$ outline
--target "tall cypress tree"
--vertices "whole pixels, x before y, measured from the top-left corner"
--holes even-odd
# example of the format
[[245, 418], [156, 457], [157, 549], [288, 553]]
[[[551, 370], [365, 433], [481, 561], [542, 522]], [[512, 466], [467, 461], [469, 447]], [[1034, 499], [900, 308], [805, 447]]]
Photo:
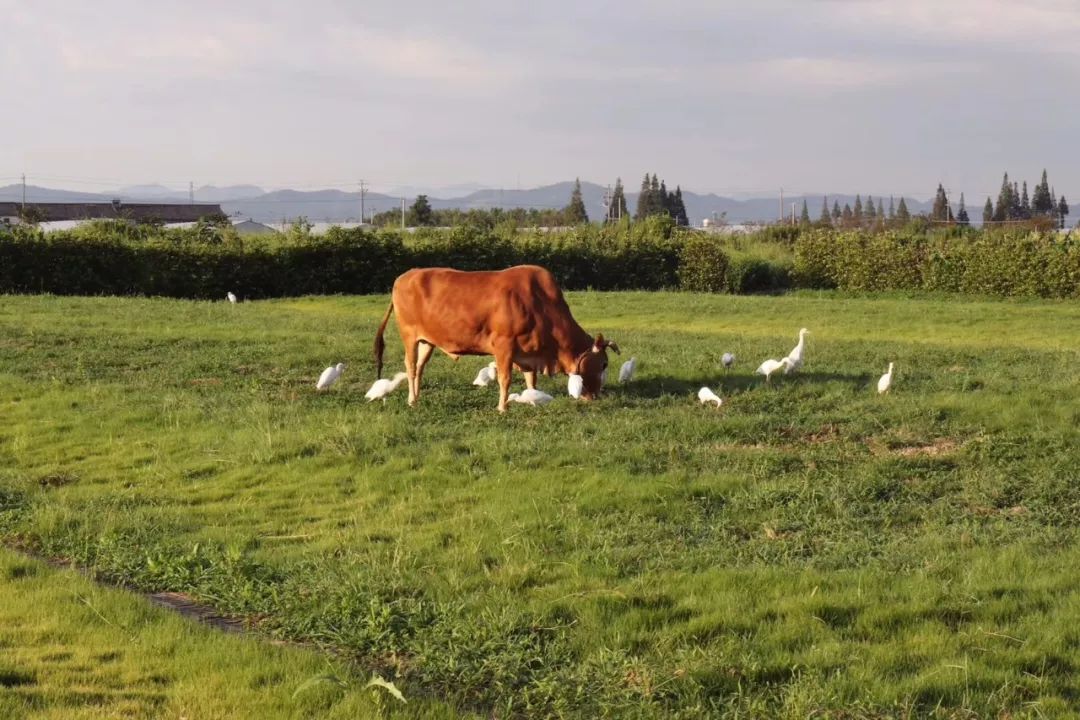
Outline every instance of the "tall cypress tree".
[[994, 219], [994, 207], [991, 198], [988, 196], [985, 203], [982, 216], [984, 224], [992, 222]]
[[844, 227], [851, 227], [854, 221], [853, 218], [854, 217], [852, 209], [849, 204], [845, 204], [842, 213], [842, 223]]
[[861, 226], [863, 221], [863, 206], [860, 195], [857, 193], [852, 212], [852, 223], [857, 226]]
[[564, 219], [567, 224], [575, 225], [588, 223], [589, 221], [582, 194], [580, 180], [578, 177], [575, 181], [569, 204], [564, 210]]
[[803, 225], [809, 225], [811, 221], [806, 200], [804, 196], [802, 204], [802, 208], [800, 216], [800, 223]]
[[906, 204], [905, 198], [902, 196], [899, 202], [896, 213], [896, 221], [901, 224], [905, 224], [909, 222], [911, 216]]
[[647, 172], [643, 179], [634, 216], [634, 220], [642, 220], [650, 215], [650, 197], [651, 193], [650, 178]]
[[939, 183], [936, 193], [930, 216], [933, 221], [947, 221], [949, 218], [949, 208], [946, 194], [942, 185]]
[[1064, 229], [1066, 222], [1066, 217], [1069, 213], [1070, 209], [1067, 203], [1064, 195], [1062, 195], [1057, 205], [1057, 214], [1060, 219], [1060, 227]]
[[615, 222], [622, 218], [628, 217], [627, 207], [624, 189], [621, 182], [621, 178], [617, 178], [608, 212], [609, 214], [608, 221]]
[[834, 224], [841, 220], [842, 215], [838, 200], [834, 202], [832, 213], [832, 217]]
[[1032, 218], [1032, 208], [1029, 198], [1026, 180], [1023, 182], [1020, 203], [1020, 217], [1025, 220]]
[[1009, 181], [1007, 172], [1005, 172], [1002, 184], [994, 211], [993, 220], [999, 222], [1010, 219], [1010, 209], [1012, 205], [1012, 186]]
[[890, 199], [888, 211], [888, 218], [890, 221], [895, 219], [896, 215], [894, 205], [894, 200], [892, 196], [890, 196]]
[[1044, 169], [1042, 173], [1041, 181], [1035, 187], [1031, 199], [1031, 209], [1034, 216], [1043, 216], [1050, 215], [1054, 209], [1054, 199], [1051, 195], [1048, 183], [1046, 170]]
[[831, 217], [826, 195], [826, 197], [823, 197], [823, 204], [821, 214], [818, 222], [822, 225], [826, 225], [831, 224], [832, 219]]
[[883, 200], [879, 200], [877, 211], [877, 219], [879, 227], [884, 227], [885, 223], [885, 209]]
[[875, 204], [872, 197], [868, 195], [868, 198], [866, 206], [866, 214], [868, 218], [871, 222], [876, 218], [877, 212]]
[[681, 187], [677, 184], [675, 192], [672, 195], [672, 215], [675, 220], [677, 225], [684, 226], [689, 226], [688, 217], [681, 191]]
[[956, 215], [956, 219], [959, 224], [966, 226], [970, 224], [970, 219], [965, 204], [965, 199], [962, 191], [957, 214]]
[[1019, 183], [1014, 182], [1011, 196], [1010, 197], [1009, 219], [1022, 219], [1022, 213], [1020, 203]]

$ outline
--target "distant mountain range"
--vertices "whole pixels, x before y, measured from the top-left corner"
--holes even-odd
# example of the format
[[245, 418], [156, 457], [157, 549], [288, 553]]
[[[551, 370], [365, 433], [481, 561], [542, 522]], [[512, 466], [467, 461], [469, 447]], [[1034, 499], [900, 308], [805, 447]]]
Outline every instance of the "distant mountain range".
[[[302, 216], [312, 221], [355, 221], [360, 219], [360, 193], [333, 189], [310, 191], [285, 190], [267, 191], [251, 184], [224, 187], [204, 186], [194, 190], [194, 201], [219, 203], [230, 216], [275, 224]], [[518, 190], [480, 188], [458, 197], [428, 197], [433, 208], [560, 208], [567, 205], [574, 183], [568, 181], [530, 189]], [[703, 219], [721, 215], [730, 223], [776, 221], [780, 211], [779, 197], [736, 199], [711, 194], [699, 194], [684, 190], [683, 197], [691, 224], [700, 226]], [[158, 185], [141, 185], [122, 188], [112, 193], [88, 193], [27, 185], [26, 190], [27, 202], [107, 202], [117, 198], [127, 202], [189, 202], [189, 193]], [[367, 192], [364, 199], [365, 214], [400, 208], [402, 195], [410, 205], [416, 195], [403, 192], [397, 195]], [[590, 218], [597, 219], [604, 215], [603, 197], [608, 188], [589, 182], [582, 182], [582, 194]], [[815, 220], [820, 216], [823, 194], [784, 197], [784, 215], [790, 215], [792, 202], [798, 214], [805, 197], [811, 218]], [[22, 185], [0, 186], [0, 200], [19, 201], [22, 197]], [[910, 213], [930, 212], [933, 200], [906, 199]], [[829, 203], [853, 204], [855, 195], [827, 193]], [[626, 192], [629, 212], [636, 208], [637, 192]], [[980, 206], [967, 208], [975, 221], [982, 214]], [[458, 185], [463, 190], [473, 185]]]

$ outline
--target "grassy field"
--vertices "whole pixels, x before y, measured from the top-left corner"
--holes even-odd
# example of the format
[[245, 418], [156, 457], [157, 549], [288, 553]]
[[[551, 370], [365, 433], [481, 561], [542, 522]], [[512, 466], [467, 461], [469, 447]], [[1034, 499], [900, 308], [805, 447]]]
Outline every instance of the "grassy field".
[[[497, 415], [495, 391], [469, 385], [484, 359], [432, 360], [419, 408], [406, 408], [404, 391], [370, 405], [361, 396], [373, 377], [369, 348], [385, 297], [311, 298], [239, 304], [103, 298], [0, 297], [0, 534], [8, 540], [146, 590], [184, 591], [249, 621], [260, 633], [324, 645], [347, 689], [327, 683], [313, 700], [291, 694], [317, 661], [291, 658], [263, 716], [311, 715], [307, 701], [398, 717], [446, 717], [452, 707], [496, 716], [739, 717], [1066, 717], [1080, 704], [1080, 382], [1080, 306], [1074, 303], [795, 294], [776, 298], [653, 293], [570, 293], [569, 302], [586, 329], [603, 332], [640, 361], [637, 380], [593, 404], [558, 401]], [[174, 664], [199, 666], [210, 682], [191, 684], [192, 702], [254, 704], [250, 683], [282, 650], [200, 635]], [[15, 597], [41, 598], [4, 607], [5, 620], [31, 629], [0, 635], [0, 643], [21, 647], [17, 668], [0, 669], [0, 711], [29, 698], [19, 673], [47, 677], [50, 631], [31, 615], [64, 589], [36, 579]], [[91, 672], [33, 696], [35, 712], [65, 718], [73, 682], [100, 689], [138, 684], [92, 660], [110, 628], [76, 606], [95, 637], [65, 636]], [[787, 353], [800, 326], [811, 328], [804, 373], [765, 385], [751, 373], [762, 359]], [[409, 705], [356, 692], [373, 671], [396, 681]], [[147, 615], [130, 600], [94, 591], [101, 616]], [[312, 391], [321, 368], [340, 359], [351, 366], [328, 394]], [[890, 360], [897, 362], [893, 394], [879, 398], [872, 387]], [[726, 399], [720, 411], [699, 406], [694, 395], [706, 383]], [[391, 329], [388, 368], [401, 365], [401, 347]], [[159, 619], [165, 642], [176, 642], [178, 620]], [[169, 660], [157, 660], [158, 672], [189, 678]], [[740, 358], [730, 374], [718, 367], [725, 350]], [[238, 677], [235, 698], [221, 678]], [[561, 394], [565, 379], [540, 386]]]

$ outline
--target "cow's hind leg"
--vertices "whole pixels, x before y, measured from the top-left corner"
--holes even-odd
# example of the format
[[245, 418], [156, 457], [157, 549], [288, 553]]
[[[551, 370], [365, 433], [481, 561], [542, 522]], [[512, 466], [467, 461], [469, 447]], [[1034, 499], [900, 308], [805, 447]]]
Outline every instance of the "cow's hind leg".
[[524, 376], [526, 387], [530, 389], [535, 389], [537, 380], [537, 370], [531, 370], [523, 369], [522, 372]]
[[508, 351], [504, 352], [496, 352], [495, 356], [496, 364], [496, 372], [500, 390], [500, 394], [498, 408], [499, 412], [505, 412], [507, 408], [508, 399], [512, 375], [512, 354]]
[[405, 367], [408, 378], [409, 391], [408, 404], [411, 406], [415, 405], [418, 394], [417, 361], [418, 357], [418, 341], [413, 338], [403, 338]]
[[423, 373], [426, 365], [432, 356], [435, 346], [422, 340], [418, 342], [415, 376], [415, 389], [412, 395], [414, 403], [418, 399], [420, 392], [420, 387]]

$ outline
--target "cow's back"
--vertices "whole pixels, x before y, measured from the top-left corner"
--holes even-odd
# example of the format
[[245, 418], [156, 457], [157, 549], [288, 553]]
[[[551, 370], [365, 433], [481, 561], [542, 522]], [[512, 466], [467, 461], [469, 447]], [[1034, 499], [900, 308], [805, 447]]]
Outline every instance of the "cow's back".
[[403, 333], [425, 340], [448, 352], [456, 354], [485, 354], [493, 352], [493, 343], [510, 337], [523, 346], [543, 344], [557, 324], [573, 321], [561, 292], [553, 276], [544, 267], [524, 265], [498, 271], [465, 272], [446, 268], [427, 268], [410, 270], [397, 278], [393, 290], [393, 300], [399, 326]]

